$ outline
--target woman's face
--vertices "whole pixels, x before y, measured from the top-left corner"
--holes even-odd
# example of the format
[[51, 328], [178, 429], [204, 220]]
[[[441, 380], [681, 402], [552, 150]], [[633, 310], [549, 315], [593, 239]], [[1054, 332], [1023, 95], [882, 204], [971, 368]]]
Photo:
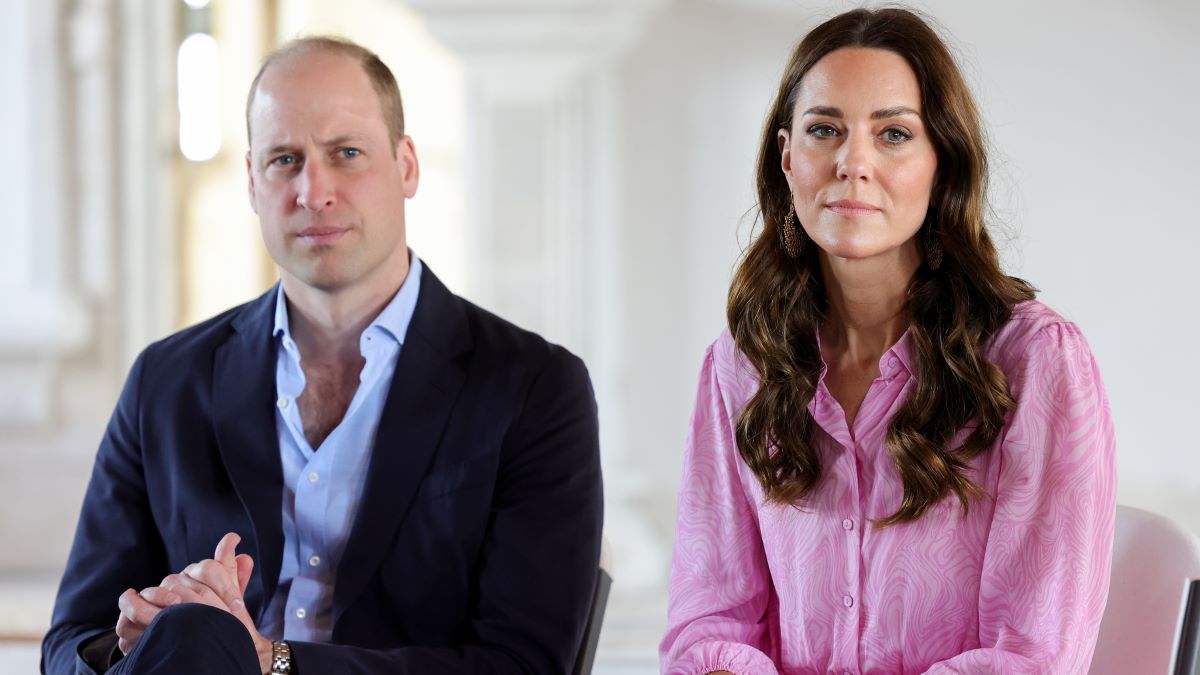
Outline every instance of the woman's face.
[[782, 158], [782, 168], [790, 185], [799, 225], [825, 253], [838, 258], [856, 260], [895, 256], [906, 247], [916, 247], [914, 237], [926, 216], [936, 169], [936, 152], [922, 122], [920, 90], [914, 72], [902, 57], [891, 51], [869, 48], [842, 48], [823, 57], [803, 77], [789, 130], [780, 130], [778, 136]]

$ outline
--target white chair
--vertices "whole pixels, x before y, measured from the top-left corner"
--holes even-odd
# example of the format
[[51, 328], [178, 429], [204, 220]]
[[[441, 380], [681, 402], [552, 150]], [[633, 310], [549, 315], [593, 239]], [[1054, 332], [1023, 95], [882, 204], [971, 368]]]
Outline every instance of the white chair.
[[1197, 664], [1195, 659], [1197, 619], [1200, 615], [1200, 600], [1188, 602], [1193, 580], [1200, 579], [1200, 539], [1163, 516], [1127, 506], [1118, 506], [1110, 590], [1090, 671], [1091, 675], [1191, 675]]

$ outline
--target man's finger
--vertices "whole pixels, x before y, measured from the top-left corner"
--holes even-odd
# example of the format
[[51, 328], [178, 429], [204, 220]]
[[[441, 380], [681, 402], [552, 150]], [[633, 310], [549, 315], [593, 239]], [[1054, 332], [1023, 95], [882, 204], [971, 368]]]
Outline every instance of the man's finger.
[[234, 532], [229, 532], [223, 536], [217, 545], [214, 554], [214, 559], [225, 567], [231, 580], [237, 580], [237, 568], [235, 560], [236, 548], [241, 540], [240, 536]]
[[238, 554], [235, 559], [237, 568], [237, 576], [239, 587], [243, 596], [250, 581], [254, 566], [254, 561], [252, 557], [246, 554]]
[[179, 595], [184, 602], [194, 602], [211, 606], [227, 611], [230, 609], [213, 589], [203, 583], [183, 574], [175, 574], [167, 576], [160, 585], [165, 588]]
[[144, 589], [138, 594], [149, 603], [160, 608], [164, 608], [182, 602], [180, 596], [165, 588], [158, 586]]
[[206, 586], [214, 592], [229, 609], [233, 610], [234, 603], [241, 603], [241, 593], [237, 583], [236, 570], [236, 563], [234, 563], [234, 572], [232, 577], [225, 566], [215, 560], [209, 559], [189, 566], [182, 576], [196, 581]]
[[118, 600], [118, 606], [122, 616], [126, 617], [130, 622], [143, 628], [149, 625], [162, 608], [153, 605], [140, 596], [137, 592], [130, 588], [121, 595]]

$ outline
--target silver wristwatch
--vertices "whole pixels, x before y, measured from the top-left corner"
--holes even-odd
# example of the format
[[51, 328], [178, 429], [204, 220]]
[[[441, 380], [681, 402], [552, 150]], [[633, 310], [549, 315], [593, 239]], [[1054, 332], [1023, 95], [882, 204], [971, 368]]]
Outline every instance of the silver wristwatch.
[[290, 647], [287, 642], [279, 641], [274, 641], [272, 645], [271, 675], [291, 675], [292, 671], [292, 660]]

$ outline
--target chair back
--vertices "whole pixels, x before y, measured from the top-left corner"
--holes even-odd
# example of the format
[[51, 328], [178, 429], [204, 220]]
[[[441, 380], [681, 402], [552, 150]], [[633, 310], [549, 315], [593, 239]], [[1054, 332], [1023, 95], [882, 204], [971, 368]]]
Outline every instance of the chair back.
[[607, 540], [602, 538], [600, 564], [590, 610], [585, 627], [584, 638], [571, 675], [590, 675], [593, 665], [612, 581], [612, 577], [607, 570], [612, 567], [609, 561], [609, 549]]
[[[1181, 643], [1191, 582], [1200, 578], [1200, 539], [1163, 516], [1127, 506], [1117, 506], [1112, 572], [1109, 594], [1090, 671], [1091, 675], [1177, 675], [1177, 655]], [[1193, 611], [1200, 610], [1200, 603], [1193, 603]]]

